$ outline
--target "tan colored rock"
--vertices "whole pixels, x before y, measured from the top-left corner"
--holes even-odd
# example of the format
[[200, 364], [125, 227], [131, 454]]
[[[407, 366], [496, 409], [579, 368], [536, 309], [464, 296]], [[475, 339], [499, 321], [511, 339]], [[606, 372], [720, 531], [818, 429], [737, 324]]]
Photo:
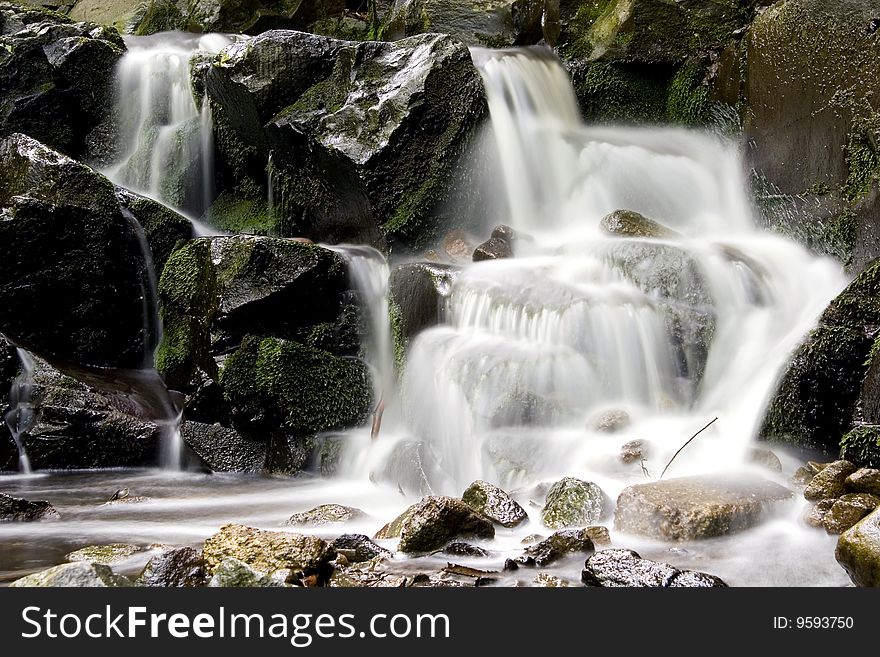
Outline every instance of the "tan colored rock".
[[265, 531], [237, 524], [230, 524], [222, 527], [220, 531], [207, 539], [203, 551], [208, 571], [211, 575], [225, 557], [233, 557], [259, 571], [268, 572], [286, 568], [299, 571], [313, 571], [334, 557], [334, 553], [325, 541], [317, 537], [285, 532]]

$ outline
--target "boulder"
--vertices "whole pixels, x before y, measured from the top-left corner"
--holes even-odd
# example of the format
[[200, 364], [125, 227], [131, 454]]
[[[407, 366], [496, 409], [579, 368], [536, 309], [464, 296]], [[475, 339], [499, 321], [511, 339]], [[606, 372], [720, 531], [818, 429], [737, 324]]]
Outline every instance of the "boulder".
[[816, 500], [839, 497], [847, 492], [846, 479], [857, 470], [856, 466], [848, 461], [842, 460], [831, 463], [814, 476], [804, 491], [804, 497], [808, 500]]
[[323, 504], [308, 511], [294, 514], [284, 524], [294, 526], [307, 525], [316, 526], [349, 522], [349, 521], [365, 517], [365, 513], [359, 509], [337, 504]]
[[478, 480], [471, 484], [464, 492], [461, 497], [462, 501], [476, 511], [496, 523], [509, 528], [515, 527], [528, 520], [528, 514], [511, 496], [498, 486], [484, 481]]
[[10, 587], [102, 587], [111, 588], [132, 586], [132, 582], [125, 577], [115, 574], [108, 566], [89, 562], [76, 562], [59, 565], [24, 577], [11, 583]]
[[158, 278], [172, 252], [176, 246], [191, 239], [194, 234], [192, 222], [160, 203], [120, 187], [116, 187], [116, 195], [121, 208], [129, 212], [143, 229], [144, 236], [149, 245], [153, 268]]
[[0, 136], [17, 132], [24, 133], [54, 149], [76, 158], [85, 157], [90, 133], [103, 122], [111, 106], [115, 65], [126, 48], [116, 30], [91, 23], [75, 23], [55, 12], [44, 11], [35, 7], [26, 7], [0, 2], [0, 107]]
[[628, 427], [631, 423], [631, 419], [629, 413], [624, 410], [618, 409], [603, 412], [593, 423], [593, 429], [598, 432], [603, 433], [616, 433]]
[[203, 586], [207, 578], [205, 562], [200, 552], [190, 547], [183, 547], [163, 551], [151, 559], [147, 564], [136, 581], [136, 585], [151, 587], [190, 587]]
[[[873, 342], [872, 336], [876, 326], [880, 325], [880, 260], [861, 273], [824, 311], [815, 330], [809, 334], [792, 358], [769, 405], [760, 434], [764, 438], [836, 451], [852, 425]], [[871, 458], [865, 442], [870, 442], [870, 431], [855, 430], [846, 442], [847, 457], [862, 465], [864, 458]]]
[[555, 533], [545, 540], [526, 548], [523, 556], [518, 559], [519, 562], [528, 565], [546, 566], [574, 553], [588, 553], [594, 551], [594, 545], [588, 529], [579, 530], [565, 530]]
[[668, 540], [692, 540], [714, 537], [749, 528], [759, 522], [776, 503], [789, 499], [792, 494], [788, 489], [758, 477], [743, 475], [706, 475], [679, 478], [629, 486], [618, 497], [615, 513], [615, 526], [617, 530]]
[[495, 532], [492, 522], [474, 511], [462, 501], [453, 498], [438, 496], [428, 496], [409, 508], [397, 518], [380, 530], [374, 538], [379, 539], [400, 538], [398, 548], [401, 552], [412, 553], [429, 552], [440, 549], [453, 539], [472, 537], [487, 539], [494, 538]]
[[864, 493], [846, 494], [836, 499], [823, 518], [823, 524], [828, 534], [841, 534], [851, 528], [863, 518], [880, 506], [880, 497]]
[[377, 558], [385, 559], [389, 559], [393, 557], [393, 553], [371, 541], [368, 536], [359, 534], [344, 534], [331, 541], [330, 548], [334, 550], [339, 554], [345, 555], [346, 559], [351, 563], [367, 562]]
[[49, 519], [56, 519], [60, 516], [53, 506], [48, 501], [30, 501], [25, 499], [13, 497], [0, 492], [0, 522], [19, 521], [31, 521]]
[[542, 521], [548, 527], [555, 529], [566, 527], [590, 525], [604, 518], [610, 509], [609, 501], [606, 495], [596, 484], [570, 477], [566, 477], [554, 484], [548, 491], [542, 513]]
[[870, 587], [880, 586], [880, 508], [859, 522], [853, 527], [842, 534], [838, 542], [835, 554], [837, 560], [857, 586]]
[[222, 561], [228, 557], [233, 557], [243, 562], [254, 569], [268, 573], [276, 570], [287, 569], [312, 574], [319, 572], [334, 555], [333, 551], [324, 540], [316, 537], [284, 532], [265, 531], [241, 525], [230, 524], [224, 526], [216, 533], [207, 539], [204, 546], [203, 554], [209, 574], [213, 574]]
[[476, 558], [487, 558], [490, 553], [486, 550], [478, 546], [472, 545], [468, 543], [459, 541], [454, 541], [445, 546], [442, 551], [443, 554], [453, 556], [460, 556]]
[[840, 440], [840, 456], [844, 459], [860, 465], [872, 468], [880, 468], [880, 425], [874, 424], [859, 424], [845, 434]]
[[[155, 12], [158, 7], [177, 7], [173, 0], [151, 0], [145, 8], [143, 0], [76, 0], [67, 15], [71, 20], [95, 23], [114, 27], [121, 34], [130, 33], [137, 25], [138, 21], [142, 20], [142, 8], [146, 9], [147, 13]], [[169, 26], [164, 29], [177, 29]]]
[[485, 109], [482, 85], [465, 46], [445, 35], [423, 35], [393, 43], [356, 43], [279, 29], [228, 47], [204, 73], [214, 118], [220, 167], [233, 179], [237, 190], [268, 189], [267, 161], [273, 153], [271, 172], [275, 210], [283, 234], [303, 235], [317, 241], [366, 243], [381, 246], [386, 239], [416, 248], [441, 234], [435, 209], [455, 183], [456, 165]]
[[65, 557], [69, 562], [86, 562], [108, 566], [116, 565], [129, 559], [131, 556], [144, 551], [142, 547], [128, 544], [109, 544], [105, 545], [96, 545], [88, 546], [67, 554]]
[[234, 429], [215, 424], [209, 424], [187, 421], [180, 428], [182, 439], [193, 452], [212, 472], [226, 472], [256, 473], [266, 470], [269, 444], [264, 440], [248, 439]]
[[847, 490], [857, 493], [866, 493], [880, 496], [880, 470], [871, 468], [861, 468], [848, 476], [844, 482]]
[[271, 581], [268, 575], [233, 557], [224, 557], [216, 567], [211, 578], [207, 583], [207, 587], [245, 588], [266, 587], [271, 585]]
[[[191, 0], [185, 7], [186, 25], [195, 31], [212, 32], [241, 33], [254, 35], [270, 30], [283, 28], [301, 30], [329, 29], [331, 25], [343, 18], [350, 6], [361, 8], [359, 3], [352, 3], [345, 0], [302, 0], [298, 2], [287, 2], [281, 0]], [[355, 32], [363, 38], [368, 37], [369, 27], [365, 20], [356, 20], [364, 26]]]
[[639, 554], [630, 550], [611, 549], [597, 552], [586, 560], [582, 578], [583, 583], [588, 586], [609, 587], [675, 587], [718, 588], [727, 586], [720, 578], [706, 573], [678, 569], [668, 564], [642, 559]]
[[394, 267], [390, 274], [389, 287], [392, 299], [399, 311], [400, 330], [402, 341], [405, 346], [420, 332], [426, 328], [437, 325], [442, 321], [445, 302], [452, 290], [452, 286], [459, 271], [455, 266], [429, 263], [409, 263]]
[[634, 211], [628, 210], [618, 210], [602, 218], [600, 225], [601, 229], [609, 235], [636, 238], [643, 238], [666, 239], [676, 237], [678, 233]]
[[504, 259], [513, 257], [513, 251], [510, 243], [504, 239], [493, 237], [478, 246], [475, 250], [472, 258], [474, 262], [478, 262], [488, 260]]
[[623, 463], [627, 464], [635, 462], [640, 462], [647, 459], [650, 449], [650, 445], [649, 441], [639, 439], [628, 442], [621, 446], [620, 455], [620, 459]]
[[809, 511], [804, 518], [807, 524], [815, 528], [824, 527], [825, 520], [828, 513], [834, 505], [836, 498], [826, 498], [818, 501]]

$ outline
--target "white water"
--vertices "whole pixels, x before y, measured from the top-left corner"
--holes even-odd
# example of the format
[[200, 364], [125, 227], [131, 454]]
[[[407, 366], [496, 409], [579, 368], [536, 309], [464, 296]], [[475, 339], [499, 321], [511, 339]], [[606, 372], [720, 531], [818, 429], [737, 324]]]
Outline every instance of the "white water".
[[13, 382], [9, 394], [9, 407], [4, 419], [9, 429], [19, 454], [19, 471], [24, 474], [31, 474], [31, 465], [21, 436], [32, 427], [34, 419], [34, 413], [31, 403], [31, 398], [34, 375], [35, 363], [31, 355], [23, 349], [18, 348], [17, 352], [21, 365], [21, 370]]
[[[198, 234], [217, 234], [215, 230], [193, 220], [207, 208], [213, 198], [214, 177], [213, 136], [210, 107], [204, 98], [196, 98], [192, 87], [190, 69], [192, 57], [201, 54], [215, 54], [234, 41], [232, 36], [218, 34], [196, 35], [179, 32], [168, 32], [145, 37], [125, 36], [127, 51], [120, 61], [117, 71], [117, 108], [119, 119], [119, 151], [115, 162], [102, 172], [115, 183], [158, 201], [191, 219]], [[201, 190], [198, 194], [190, 193], [191, 188]]]

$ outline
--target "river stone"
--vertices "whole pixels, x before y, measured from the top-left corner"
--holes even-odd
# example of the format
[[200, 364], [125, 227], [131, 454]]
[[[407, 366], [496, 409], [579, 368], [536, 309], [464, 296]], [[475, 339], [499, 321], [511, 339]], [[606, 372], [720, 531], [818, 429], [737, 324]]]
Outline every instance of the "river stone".
[[782, 472], [782, 465], [777, 455], [771, 450], [763, 448], [751, 448], [748, 453], [747, 457], [749, 462], [775, 472]]
[[845, 483], [847, 489], [853, 492], [860, 493], [866, 493], [880, 496], [880, 470], [871, 468], [861, 468], [846, 478]]
[[215, 424], [208, 424], [190, 421], [185, 421], [180, 429], [182, 439], [212, 472], [262, 472], [266, 464], [268, 449], [268, 443], [263, 440], [248, 439], [234, 429]]
[[285, 523], [287, 525], [311, 525], [315, 526], [347, 522], [365, 517], [365, 513], [359, 509], [337, 504], [324, 504], [305, 512], [293, 514]]
[[421, 331], [441, 323], [446, 299], [452, 293], [452, 286], [460, 270], [452, 265], [419, 262], [396, 265], [391, 272], [389, 283], [390, 294], [400, 314], [400, 330], [403, 342], [407, 344]]
[[815, 475], [811, 470], [801, 465], [793, 474], [791, 478], [792, 483], [799, 486], [807, 486]]
[[614, 409], [602, 413], [595, 421], [593, 425], [594, 430], [603, 433], [615, 433], [627, 428], [631, 423], [631, 419], [629, 413], [624, 410], [618, 409]]
[[21, 578], [11, 583], [10, 587], [125, 587], [132, 586], [132, 582], [125, 577], [116, 574], [106, 565], [87, 562], [73, 562], [59, 565]]
[[807, 486], [804, 492], [805, 500], [815, 500], [839, 497], [847, 492], [846, 479], [857, 470], [857, 466], [844, 459], [830, 464], [820, 471]]
[[586, 586], [611, 587], [675, 587], [718, 588], [727, 586], [720, 578], [706, 573], [678, 569], [668, 564], [643, 559], [635, 551], [620, 549], [610, 549], [597, 552], [586, 560], [582, 580]]
[[690, 540], [714, 537], [745, 529], [758, 523], [775, 503], [789, 499], [792, 494], [790, 490], [772, 482], [750, 475], [701, 475], [628, 486], [618, 497], [615, 513], [615, 527], [619, 530], [669, 540]]
[[833, 506], [836, 501], [836, 498], [826, 498], [828, 499], [819, 500], [809, 511], [804, 518], [806, 523], [813, 527], [819, 528], [824, 526], [826, 516]]
[[206, 565], [200, 552], [190, 547], [182, 547], [164, 551], [154, 556], [147, 564], [136, 581], [138, 586], [159, 587], [191, 587], [204, 586], [207, 580]]
[[536, 586], [541, 587], [555, 588], [560, 587], [568, 587], [569, 583], [561, 578], [551, 574], [542, 572], [537, 574], [534, 579], [533, 582]]
[[648, 457], [650, 444], [648, 440], [636, 439], [628, 442], [621, 446], [620, 455], [620, 460], [626, 464], [632, 463], [637, 461], [641, 462]]
[[211, 578], [207, 583], [207, 587], [242, 588], [266, 587], [271, 585], [271, 581], [267, 573], [257, 570], [248, 564], [233, 557], [224, 557], [216, 567]]
[[51, 519], [57, 519], [59, 515], [55, 508], [47, 501], [30, 501], [25, 499], [13, 497], [0, 492], [0, 522], [19, 521], [31, 521]]
[[133, 555], [144, 551], [142, 547], [133, 545], [117, 543], [116, 544], [98, 545], [94, 545], [85, 547], [67, 554], [65, 558], [70, 562], [77, 562], [82, 561], [109, 566], [116, 565], [126, 560]]
[[493, 237], [477, 246], [473, 253], [472, 260], [475, 262], [510, 258], [514, 255], [511, 245], [508, 241], [495, 237]]
[[478, 480], [471, 484], [462, 495], [462, 501], [477, 512], [487, 517], [494, 522], [508, 528], [515, 527], [528, 519], [527, 513], [509, 494], [499, 487], [486, 481]]
[[863, 518], [868, 515], [880, 505], [880, 497], [864, 493], [857, 493], [853, 494], [846, 494], [836, 499], [830, 510], [825, 515], [823, 524], [828, 534], [840, 534], [852, 527]]
[[678, 233], [634, 211], [626, 210], [618, 210], [602, 218], [600, 226], [605, 233], [615, 236], [659, 239], [676, 237]]
[[326, 542], [320, 538], [292, 533], [265, 531], [241, 525], [231, 524], [221, 527], [220, 531], [207, 539], [204, 546], [203, 553], [208, 572], [212, 575], [224, 557], [233, 557], [260, 571], [267, 573], [286, 568], [309, 573], [320, 570], [335, 555]]
[[344, 534], [333, 540], [330, 544], [330, 548], [345, 556], [349, 562], [356, 563], [369, 561], [377, 558], [390, 559], [394, 556], [392, 552], [374, 543], [368, 536], [360, 534]]
[[581, 552], [585, 553], [594, 552], [594, 544], [591, 538], [591, 532], [587, 529], [579, 530], [565, 530], [555, 533], [541, 542], [526, 548], [524, 554], [518, 561], [528, 565], [534, 564], [543, 567], [551, 564], [573, 553]]
[[872, 587], [880, 586], [880, 509], [873, 512], [850, 529], [843, 533], [838, 541], [835, 555], [839, 563], [847, 572], [852, 580], [857, 586]]
[[490, 555], [488, 551], [478, 546], [472, 545], [468, 543], [460, 541], [455, 541], [450, 543], [443, 548], [442, 553], [448, 555], [481, 558], [486, 558]]
[[428, 496], [410, 507], [401, 515], [383, 528], [376, 534], [375, 539], [386, 539], [399, 537], [398, 550], [409, 553], [431, 552], [442, 548], [453, 539], [471, 537], [491, 539], [495, 536], [494, 526], [490, 520], [477, 513], [462, 501], [454, 498], [439, 496]]
[[587, 482], [571, 477], [566, 477], [554, 484], [550, 489], [547, 494], [542, 512], [542, 520], [545, 526], [554, 529], [566, 527], [589, 525], [603, 518], [608, 513], [609, 502], [606, 495], [595, 483]]

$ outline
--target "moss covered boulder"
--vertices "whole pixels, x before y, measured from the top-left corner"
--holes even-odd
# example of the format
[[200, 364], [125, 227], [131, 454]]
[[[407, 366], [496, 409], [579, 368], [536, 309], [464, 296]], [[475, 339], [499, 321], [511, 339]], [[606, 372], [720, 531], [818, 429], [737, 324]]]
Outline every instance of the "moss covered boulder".
[[75, 23], [62, 15], [33, 6], [21, 7], [8, 3], [0, 3], [0, 131], [0, 135], [22, 132], [72, 157], [86, 155], [89, 134], [106, 118], [110, 105], [115, 64], [126, 49], [116, 30], [91, 23]]
[[790, 498], [793, 494], [788, 489], [766, 480], [752, 476], [735, 476], [707, 475], [665, 480], [629, 486], [618, 497], [615, 513], [615, 526], [617, 530], [668, 540], [691, 540], [715, 537], [746, 529], [760, 522], [776, 504]]
[[116, 187], [116, 195], [121, 208], [131, 214], [141, 227], [149, 247], [152, 264], [157, 280], [163, 270], [165, 264], [176, 246], [191, 239], [194, 234], [193, 225], [191, 221], [167, 207], [155, 201], [120, 187]]
[[23, 577], [11, 583], [10, 587], [94, 587], [111, 588], [132, 586], [131, 581], [125, 577], [116, 574], [106, 565], [87, 562], [77, 562], [64, 564]]
[[[301, 0], [294, 2], [282, 0], [188, 0], [184, 5], [187, 26], [194, 31], [237, 33], [256, 35], [268, 30], [281, 29], [292, 29], [306, 31], [330, 29], [335, 22], [342, 19], [350, 8], [358, 8], [359, 3], [352, 3], [345, 0]], [[364, 23], [363, 36], [367, 36], [367, 21], [359, 19], [358, 23]]]
[[870, 587], [880, 586], [880, 510], [876, 510], [853, 527], [842, 534], [838, 542], [835, 554], [837, 560], [857, 586]]
[[[850, 284], [824, 311], [816, 328], [796, 351], [769, 405], [760, 435], [766, 438], [837, 451], [857, 418], [857, 404], [866, 375], [871, 354], [875, 327], [880, 325], [880, 261], [875, 261]], [[871, 458], [870, 441], [858, 433], [846, 437], [846, 458], [866, 466]]]
[[257, 570], [268, 573], [280, 569], [289, 569], [310, 574], [321, 570], [335, 555], [326, 542], [320, 538], [293, 533], [266, 531], [240, 525], [231, 524], [224, 526], [216, 533], [207, 539], [204, 546], [203, 553], [208, 572], [212, 575], [225, 558], [232, 557]]
[[380, 530], [374, 537], [378, 539], [400, 538], [398, 548], [401, 552], [412, 553], [423, 553], [440, 549], [454, 539], [472, 537], [486, 539], [494, 538], [495, 532], [493, 523], [487, 518], [479, 514], [462, 501], [454, 498], [439, 496], [428, 496], [409, 508], [397, 518]]
[[804, 491], [804, 497], [808, 500], [818, 500], [839, 497], [847, 492], [846, 479], [858, 469], [853, 463], [845, 460], [840, 460], [829, 464], [814, 476]]
[[70, 562], [87, 562], [109, 566], [116, 565], [125, 561], [134, 555], [144, 551], [142, 547], [133, 545], [117, 543], [118, 544], [95, 545], [84, 547], [67, 554], [65, 558]]
[[205, 72], [205, 84], [213, 109], [220, 162], [238, 195], [266, 196], [271, 178], [275, 223], [281, 222], [285, 234], [297, 234], [323, 241], [353, 241], [381, 246], [385, 238], [416, 246], [439, 234], [435, 209], [454, 183], [455, 166], [485, 108], [482, 85], [465, 46], [446, 36], [424, 35], [392, 43], [356, 43], [279, 29], [227, 48]]
[[525, 510], [505, 491], [499, 487], [486, 481], [479, 480], [472, 483], [462, 494], [462, 501], [476, 511], [503, 526], [509, 528], [516, 527], [529, 519]]
[[866, 493], [880, 496], [880, 470], [873, 468], [861, 468], [846, 478], [845, 483], [847, 490], [858, 493]]
[[625, 237], [654, 238], [662, 239], [675, 237], [677, 233], [635, 211], [627, 210], [618, 210], [604, 217], [599, 225], [606, 234]]
[[606, 516], [610, 510], [610, 504], [608, 498], [598, 485], [571, 477], [566, 477], [554, 484], [547, 493], [541, 518], [544, 524], [548, 527], [555, 529], [566, 527], [592, 525]]
[[851, 528], [863, 518], [880, 506], [880, 497], [864, 493], [851, 493], [840, 496], [826, 513], [823, 519], [823, 524], [828, 534], [841, 534]]

